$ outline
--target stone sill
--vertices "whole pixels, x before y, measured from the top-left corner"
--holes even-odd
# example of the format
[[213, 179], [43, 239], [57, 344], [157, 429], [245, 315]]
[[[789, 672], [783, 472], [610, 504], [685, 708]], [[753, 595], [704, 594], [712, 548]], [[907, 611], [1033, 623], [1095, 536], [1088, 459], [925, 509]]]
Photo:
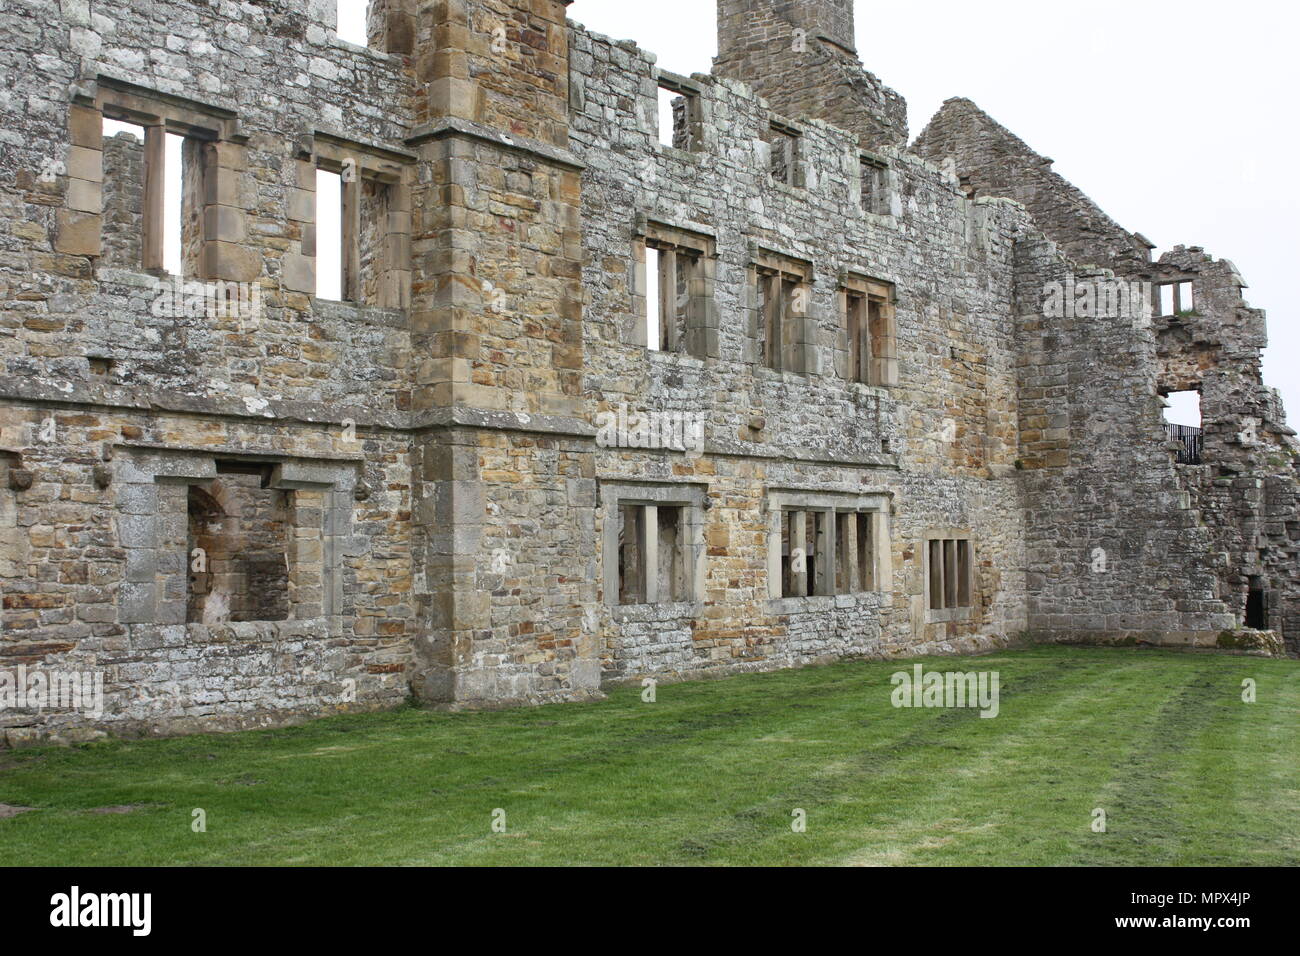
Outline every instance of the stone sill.
[[650, 362], [666, 366], [694, 368], [700, 370], [705, 370], [709, 361], [686, 352], [655, 350], [647, 348], [646, 353]]
[[655, 153], [657, 158], [665, 160], [680, 160], [703, 168], [706, 160], [712, 158], [711, 154], [698, 150], [684, 150], [661, 143], [656, 140], [654, 144], [656, 148]]
[[959, 623], [972, 621], [974, 614], [974, 608], [957, 608], [940, 610], [928, 609], [926, 613], [926, 623], [932, 624], [943, 623]]
[[822, 613], [833, 610], [862, 607], [869, 608], [879, 608], [886, 605], [886, 593], [877, 591], [834, 595], [815, 595], [802, 597], [768, 598], [767, 608], [770, 613], [784, 615], [810, 613]]
[[611, 609], [614, 620], [618, 624], [641, 623], [649, 623], [676, 620], [689, 620], [699, 617], [703, 608], [702, 602], [676, 602], [672, 603], [630, 605], [613, 605]]

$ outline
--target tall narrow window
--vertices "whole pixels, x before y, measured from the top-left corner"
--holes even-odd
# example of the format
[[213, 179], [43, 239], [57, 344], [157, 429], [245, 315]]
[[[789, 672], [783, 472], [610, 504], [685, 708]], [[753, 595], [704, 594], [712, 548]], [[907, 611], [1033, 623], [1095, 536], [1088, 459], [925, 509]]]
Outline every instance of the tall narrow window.
[[662, 145], [688, 151], [698, 150], [700, 146], [702, 117], [701, 110], [700, 89], [687, 79], [661, 70], [658, 79], [657, 99], [658, 103], [658, 142]]
[[342, 203], [343, 187], [341, 174], [322, 169], [316, 169], [316, 203], [317, 213], [316, 230], [317, 286], [316, 294], [318, 298], [336, 301], [343, 299], [344, 252], [342, 229]]
[[717, 321], [712, 299], [715, 247], [710, 237], [656, 224], [646, 224], [641, 231], [642, 239], [638, 247], [644, 254], [643, 260], [638, 260], [636, 283], [640, 291], [639, 301], [643, 303], [644, 344], [649, 350], [685, 353], [704, 358], [717, 355]]
[[842, 367], [844, 377], [850, 381], [881, 387], [897, 385], [897, 337], [893, 287], [889, 284], [848, 274], [841, 277], [841, 300], [843, 336], [841, 348], [847, 350]]
[[872, 344], [868, 322], [869, 312], [868, 300], [864, 294], [848, 290], [846, 294], [846, 316], [849, 338], [850, 381], [867, 384], [870, 379]]
[[681, 98], [675, 92], [662, 87], [658, 89], [658, 140], [661, 145], [671, 146], [675, 145], [678, 123], [675, 113], [674, 103]]
[[663, 318], [662, 290], [664, 283], [664, 256], [660, 249], [648, 245], [646, 249], [646, 346], [652, 350], [667, 350], [664, 339], [665, 325]]
[[144, 168], [144, 151], [145, 131], [142, 126], [105, 118], [103, 125], [103, 263], [114, 267], [138, 270], [143, 268], [144, 198], [145, 179]]
[[808, 513], [804, 511], [786, 510], [781, 512], [781, 541], [782, 597], [803, 597], [809, 595], [808, 554]]
[[836, 514], [836, 593], [846, 594], [867, 592], [875, 590], [874, 549], [872, 539], [871, 514], [862, 512], [841, 512]]
[[969, 539], [951, 538], [938, 538], [927, 541], [927, 587], [930, 611], [959, 610], [972, 607], [973, 582], [973, 555]]
[[619, 603], [633, 605], [647, 603], [645, 564], [645, 507], [638, 505], [621, 505], [619, 509], [619, 535], [618, 539], [619, 557], [618, 577], [619, 587]]
[[888, 213], [889, 203], [886, 193], [886, 167], [878, 160], [863, 156], [860, 161], [861, 193], [861, 208], [865, 213], [882, 214]]
[[811, 295], [806, 272], [764, 262], [755, 268], [755, 297], [758, 325], [760, 357], [762, 364], [768, 368], [779, 371], [807, 372], [802, 349], [807, 331], [804, 327]]
[[798, 130], [783, 123], [772, 122], [764, 138], [769, 150], [769, 172], [773, 181], [792, 186], [801, 186], [802, 182], [799, 173], [800, 149], [800, 135]]

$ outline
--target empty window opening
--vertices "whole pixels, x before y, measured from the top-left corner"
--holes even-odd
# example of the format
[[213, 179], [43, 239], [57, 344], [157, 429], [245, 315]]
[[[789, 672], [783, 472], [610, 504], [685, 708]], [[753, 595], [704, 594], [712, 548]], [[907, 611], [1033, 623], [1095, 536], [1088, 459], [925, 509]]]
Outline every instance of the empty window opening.
[[928, 542], [927, 555], [928, 597], [930, 610], [966, 609], [972, 607], [973, 570], [971, 545], [969, 539], [933, 539]]
[[661, 72], [658, 79], [657, 102], [657, 140], [662, 145], [686, 151], [695, 151], [700, 148], [702, 116], [700, 91], [683, 77]]
[[703, 358], [717, 355], [717, 326], [712, 294], [716, 248], [712, 237], [648, 221], [640, 229], [634, 248], [635, 325], [632, 341], [651, 350], [683, 353]]
[[144, 127], [105, 118], [103, 126], [103, 196], [102, 261], [109, 266], [137, 270], [143, 267], [144, 199]]
[[185, 276], [197, 276], [202, 237], [203, 196], [195, 193], [198, 188], [197, 177], [193, 175], [194, 164], [199, 158], [196, 142], [170, 132], [166, 134], [165, 157], [165, 179], [163, 253], [163, 269], [172, 275]]
[[103, 122], [104, 168], [103, 201], [103, 262], [117, 267], [191, 277], [202, 276], [203, 215], [206, 198], [204, 194], [204, 140], [168, 131], [163, 125], [146, 127], [106, 116]]
[[787, 128], [773, 124], [769, 128], [765, 141], [769, 147], [769, 172], [773, 180], [793, 186], [798, 186], [797, 168], [799, 157], [799, 136]]
[[658, 248], [646, 246], [646, 344], [650, 350], [665, 350], [665, 345], [663, 339], [664, 325], [662, 317], [663, 309], [661, 299], [663, 260], [663, 255]]
[[781, 533], [782, 597], [803, 597], [811, 595], [832, 593], [825, 575], [830, 563], [826, 560], [827, 552], [829, 516], [827, 512], [806, 510], [782, 510], [781, 515]]
[[[673, 91], [659, 86], [658, 91], [658, 140], [660, 144], [671, 147], [676, 146], [681, 135], [681, 129], [685, 121], [685, 98]], [[680, 102], [682, 109], [677, 108]]]
[[806, 315], [810, 294], [803, 277], [771, 268], [760, 267], [756, 270], [757, 282], [757, 302], [762, 363], [767, 367], [776, 370], [798, 371], [797, 353], [802, 320]]
[[888, 210], [888, 198], [886, 192], [886, 168], [876, 161], [863, 158], [860, 163], [861, 187], [861, 209], [867, 213], [880, 214]]
[[188, 572], [187, 622], [214, 625], [230, 622], [283, 621], [289, 617], [289, 511], [288, 492], [263, 487], [263, 475], [241, 473], [237, 470], [203, 485], [190, 485], [188, 493], [188, 533], [185, 559]]
[[1204, 437], [1201, 409], [1201, 393], [1197, 390], [1165, 393], [1164, 428], [1167, 440], [1177, 444], [1176, 460], [1179, 464], [1198, 465], [1203, 463]]
[[687, 601], [686, 580], [685, 576], [683, 507], [678, 506], [660, 506], [656, 508], [658, 524], [658, 600], [675, 603]]
[[344, 247], [342, 229], [343, 207], [343, 186], [341, 173], [321, 169], [316, 170], [316, 238], [317, 298], [336, 301], [343, 300]]
[[844, 368], [845, 377], [850, 381], [881, 387], [896, 384], [897, 373], [896, 332], [893, 288], [885, 283], [853, 277], [844, 279], [842, 291], [842, 318], [848, 355]]
[[868, 303], [865, 295], [850, 291], [846, 293], [846, 318], [848, 327], [850, 355], [850, 381], [868, 384], [870, 375], [871, 342], [868, 325]]
[[401, 283], [401, 275], [409, 270], [409, 251], [406, 246], [404, 228], [397, 223], [406, 218], [406, 211], [397, 209], [395, 184], [376, 177], [354, 158], [336, 164], [338, 169], [318, 167], [316, 171], [316, 298], [375, 306], [402, 307], [407, 296], [396, 287]]
[[371, 0], [337, 0], [337, 35], [339, 39], [363, 47], [368, 45], [367, 13]]
[[1245, 619], [1245, 627], [1254, 630], [1268, 630], [1267, 597], [1262, 581], [1259, 577], [1252, 577], [1247, 597]]
[[618, 583], [619, 603], [626, 605], [685, 602], [690, 600], [686, 507], [679, 505], [620, 504], [618, 510], [619, 531], [618, 540]]
[[783, 510], [780, 515], [781, 549], [781, 571], [782, 579], [781, 594], [784, 598], [808, 596], [809, 592], [807, 525], [807, 511]]
[[1160, 284], [1156, 286], [1158, 300], [1156, 304], [1158, 317], [1174, 317], [1194, 314], [1196, 310], [1192, 281], [1179, 281]]
[[836, 514], [836, 593], [844, 594], [875, 591], [874, 545], [872, 539], [872, 517], [870, 513], [858, 512], [841, 512]]
[[672, 351], [683, 351], [685, 347], [692, 281], [699, 275], [700, 257], [687, 249], [669, 246], [659, 247], [646, 244], [646, 313], [647, 345], [651, 350]]

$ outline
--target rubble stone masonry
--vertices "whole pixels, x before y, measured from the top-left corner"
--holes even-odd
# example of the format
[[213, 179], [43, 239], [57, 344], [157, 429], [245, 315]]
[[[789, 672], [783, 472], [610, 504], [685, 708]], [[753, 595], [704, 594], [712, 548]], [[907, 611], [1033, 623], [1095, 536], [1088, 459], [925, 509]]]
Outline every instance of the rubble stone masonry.
[[[682, 78], [658, 71], [653, 54], [566, 21], [563, 0], [373, 0], [369, 49], [338, 41], [330, 0], [0, 0], [0, 249], [0, 739], [6, 744], [258, 727], [415, 702], [458, 709], [595, 698], [610, 684], [767, 670], [838, 659], [975, 652], [1033, 640], [1168, 644], [1255, 653], [1300, 652], [1296, 439], [1258, 369], [1265, 328], [1232, 264], [1182, 246], [1159, 260], [969, 101], [950, 101], [910, 149], [905, 103], [861, 67], [849, 0], [720, 0], [716, 71]], [[1043, 305], [1049, 286], [1111, 280], [1191, 284], [1191, 306], [1169, 315], [1055, 317]], [[102, 674], [103, 708], [4, 706], [5, 675], [27, 672]], [[1183, 465], [1161, 422], [1161, 394], [1194, 389], [1204, 398], [1204, 463]], [[339, 180], [342, 248], [325, 248], [319, 182]], [[697, 422], [699, 443], [639, 440], [638, 422]], [[325, 258], [342, 265], [344, 302], [317, 296]], [[182, 157], [180, 212], [164, 207], [166, 167]], [[181, 277], [167, 273], [168, 235], [179, 235]], [[660, 87], [677, 97], [672, 117], [659, 117]], [[105, 120], [129, 123], [143, 134], [105, 133]], [[661, 145], [660, 123], [676, 121], [673, 146]], [[604, 441], [601, 420], [633, 433]]]

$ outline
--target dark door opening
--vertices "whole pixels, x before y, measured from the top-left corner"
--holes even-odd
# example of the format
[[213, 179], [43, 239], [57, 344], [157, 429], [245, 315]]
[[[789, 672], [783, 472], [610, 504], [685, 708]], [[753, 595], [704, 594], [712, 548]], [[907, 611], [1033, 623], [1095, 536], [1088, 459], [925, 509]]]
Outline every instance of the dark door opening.
[[1268, 630], [1266, 602], [1266, 593], [1260, 584], [1253, 582], [1247, 596], [1245, 626], [1250, 629], [1257, 630]]

